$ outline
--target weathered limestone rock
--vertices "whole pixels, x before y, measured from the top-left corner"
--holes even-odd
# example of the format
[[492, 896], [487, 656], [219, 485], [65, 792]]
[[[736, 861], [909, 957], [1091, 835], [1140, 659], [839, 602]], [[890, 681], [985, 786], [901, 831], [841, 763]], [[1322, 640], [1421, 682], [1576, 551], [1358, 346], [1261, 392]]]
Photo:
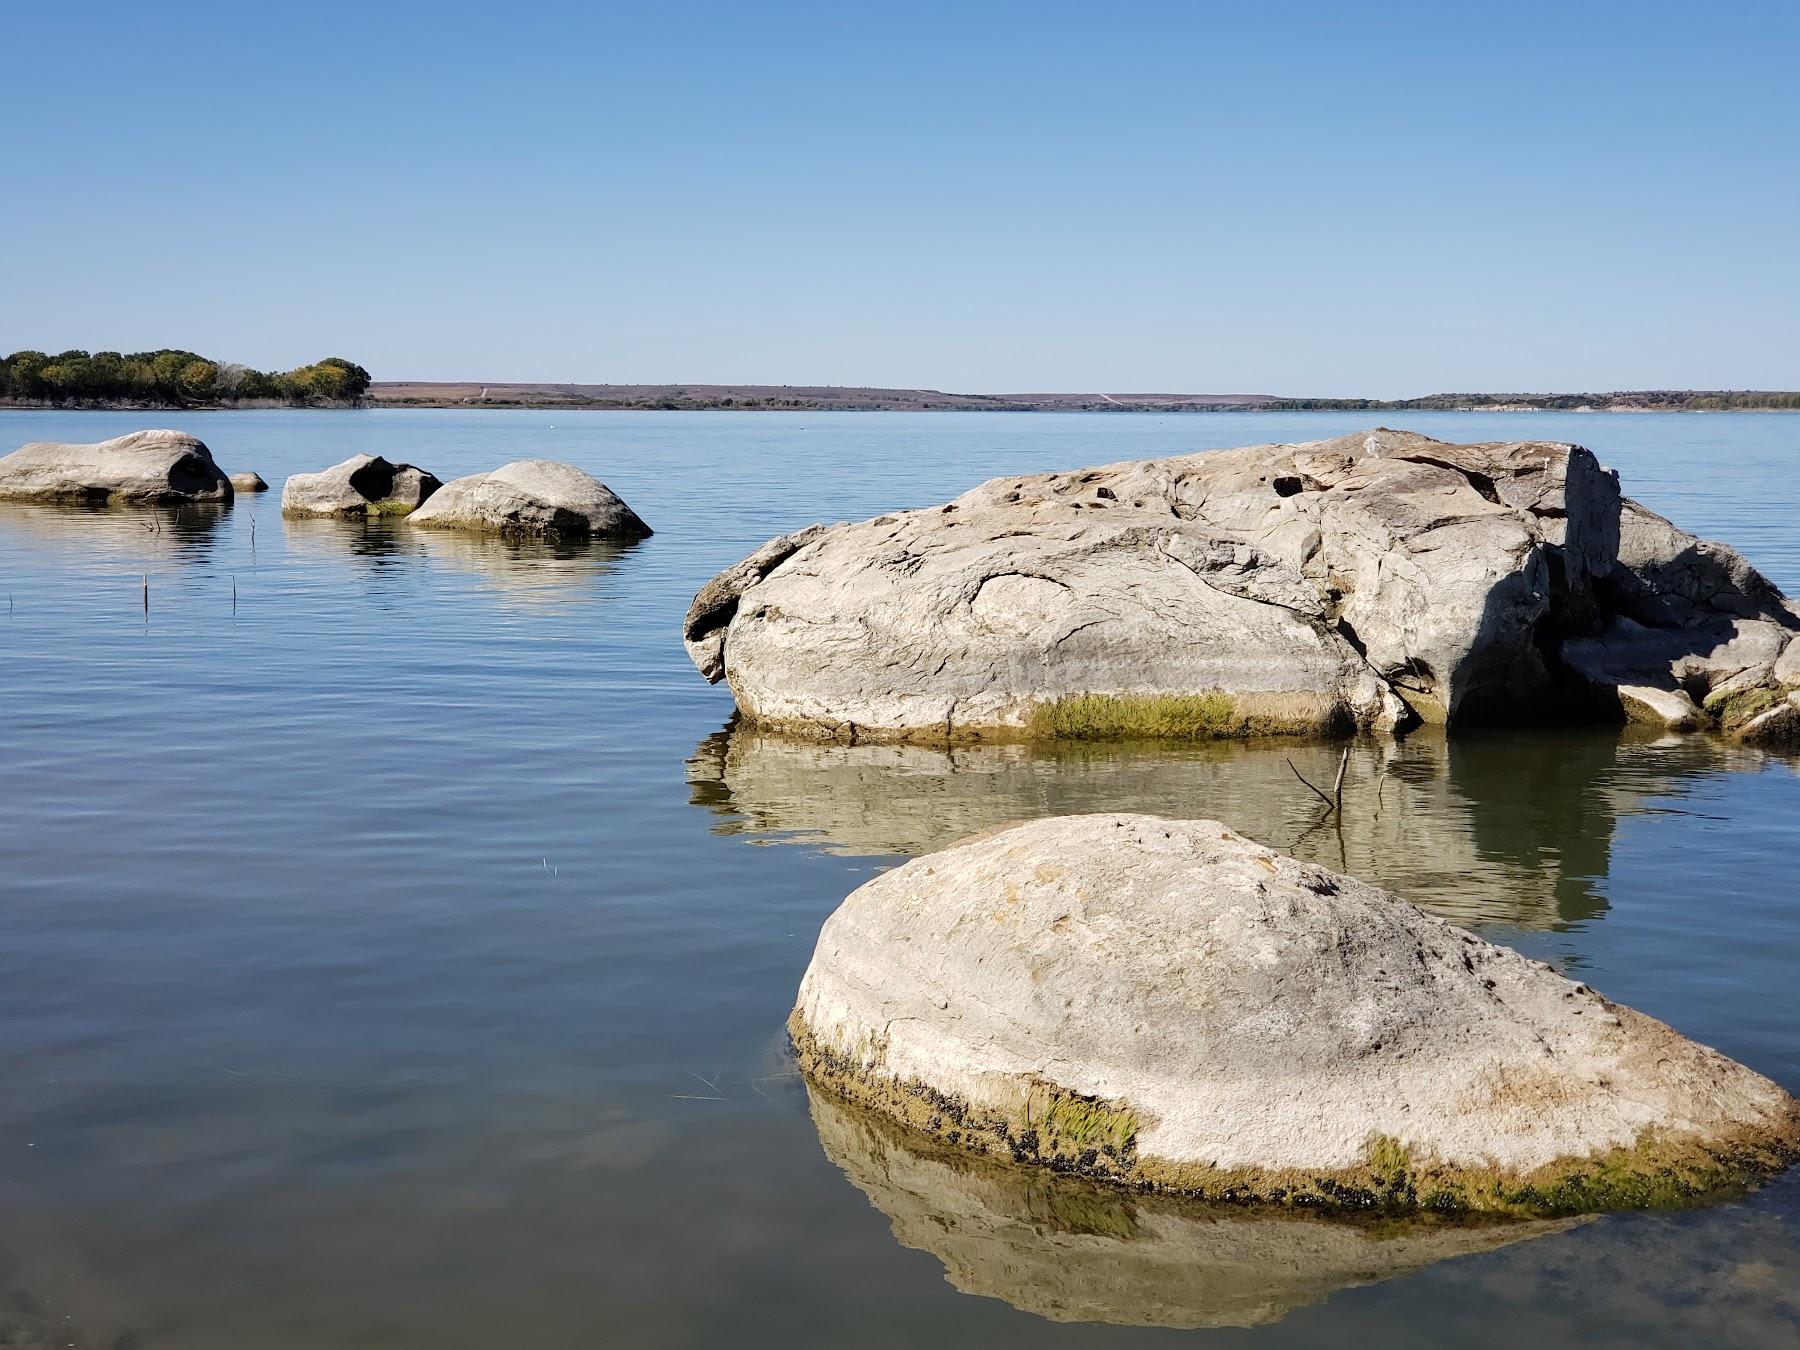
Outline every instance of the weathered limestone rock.
[[173, 430], [146, 430], [92, 444], [33, 442], [0, 459], [0, 498], [58, 501], [163, 503], [230, 501], [233, 494], [231, 483], [213, 461], [210, 451], [198, 438]]
[[649, 527], [606, 486], [573, 465], [547, 460], [521, 460], [492, 471], [451, 480], [409, 519], [415, 525], [556, 538], [642, 538], [652, 533]]
[[935, 1146], [816, 1090], [808, 1090], [812, 1114], [823, 1151], [890, 1221], [897, 1242], [937, 1257], [951, 1286], [972, 1295], [994, 1298], [1051, 1321], [1190, 1328], [1264, 1325], [1343, 1289], [1372, 1284], [1442, 1261], [1565, 1231], [1579, 1222], [1449, 1223], [1424, 1219], [1373, 1224], [1264, 1209], [1195, 1205], [1166, 1197], [1134, 1195], [1074, 1177], [1040, 1176]]
[[1225, 1199], [1552, 1213], [1671, 1202], [1775, 1171], [1800, 1153], [1800, 1104], [1774, 1083], [1647, 1017], [1360, 882], [1265, 850], [1216, 822], [1098, 815], [1052, 818], [976, 838], [909, 863], [858, 888], [825, 924], [789, 1024], [804, 1071], [816, 1082], [959, 1146], [1124, 1183]]
[[723, 652], [726, 632], [743, 592], [763, 579], [801, 548], [825, 533], [825, 527], [817, 525], [773, 539], [739, 563], [719, 574], [696, 594], [684, 621], [683, 639], [690, 658], [708, 681], [716, 683], [724, 674]]
[[283, 515], [340, 517], [399, 516], [413, 512], [443, 486], [435, 476], [410, 464], [395, 464], [379, 456], [359, 454], [319, 472], [290, 475], [284, 486], [282, 505]]
[[1325, 442], [1257, 447], [992, 481], [943, 506], [785, 535], [714, 579], [696, 598], [683, 630], [692, 659], [708, 680], [727, 679], [747, 720], [795, 734], [858, 741], [1324, 732], [1404, 723], [1628, 714], [1685, 728], [1726, 724], [1701, 703], [1718, 685], [1778, 659], [1800, 615], [1732, 549], [1696, 539], [1619, 494], [1616, 477], [1579, 446], [1538, 441], [1454, 446], [1410, 433], [1380, 430]]
[[244, 493], [259, 493], [268, 490], [268, 483], [254, 470], [230, 475], [230, 482], [235, 492]]
[[[988, 482], [947, 505], [828, 528], [769, 565], [740, 565], [708, 586], [687, 625], [703, 673], [722, 672], [748, 718], [799, 732], [877, 739], [1029, 736], [1059, 702], [1097, 694], [1128, 704], [1213, 694], [1228, 702], [1222, 730], [1318, 730], [1393, 723], [1405, 716], [1401, 698], [1434, 721], [1557, 697], [1539, 639], [1544, 625], [1593, 613], [1592, 580], [1617, 552], [1617, 481], [1582, 448], [1537, 442], [1455, 447], [1403, 432], [1379, 431], [1320, 443], [1267, 446]], [[1131, 708], [1081, 709], [1100, 721]], [[721, 591], [737, 601], [722, 625]]]

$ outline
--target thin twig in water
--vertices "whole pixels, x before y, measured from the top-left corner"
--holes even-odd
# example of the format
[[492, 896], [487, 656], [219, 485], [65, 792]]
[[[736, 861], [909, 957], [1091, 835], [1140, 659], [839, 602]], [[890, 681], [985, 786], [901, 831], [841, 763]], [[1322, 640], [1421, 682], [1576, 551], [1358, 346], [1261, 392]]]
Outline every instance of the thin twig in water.
[[1297, 778], [1325, 804], [1328, 809], [1335, 811], [1336, 809], [1331, 797], [1322, 791], [1302, 775], [1291, 759], [1284, 757], [1288, 766]]
[[712, 1090], [713, 1095], [691, 1094], [670, 1094], [672, 1099], [722, 1101], [728, 1100], [720, 1089], [716, 1081], [719, 1072], [715, 1071], [714, 1079], [709, 1079], [699, 1074], [690, 1072], [688, 1076], [692, 1077]]
[[1341, 757], [1334, 786], [1333, 799], [1334, 810], [1341, 814], [1343, 784], [1350, 752], [1350, 747], [1346, 746]]

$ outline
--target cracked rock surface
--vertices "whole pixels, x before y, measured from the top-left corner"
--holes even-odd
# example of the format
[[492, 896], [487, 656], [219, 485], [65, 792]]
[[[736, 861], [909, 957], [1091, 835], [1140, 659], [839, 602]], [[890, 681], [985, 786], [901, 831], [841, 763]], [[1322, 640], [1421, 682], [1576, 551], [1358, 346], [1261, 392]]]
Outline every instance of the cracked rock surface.
[[[1679, 637], [1686, 675], [1659, 668], [1654, 681], [1693, 686], [1694, 713], [1663, 700], [1667, 721], [1703, 723], [1711, 686], [1752, 667], [1709, 662], [1714, 649], [1747, 636], [1731, 624], [1763, 624], [1786, 645], [1799, 622], [1775, 589], [1730, 549], [1696, 540], [1621, 495], [1616, 476], [1579, 445], [1536, 441], [1457, 445], [1385, 428], [1317, 443], [1256, 447], [993, 480], [944, 505], [784, 535], [716, 578], [698, 594], [683, 629], [690, 654], [708, 680], [726, 679], [749, 721], [805, 735], [864, 740], [1008, 739], [1027, 734], [1035, 709], [1091, 693], [1134, 698], [1227, 694], [1247, 730], [1299, 732], [1616, 711], [1647, 674], [1594, 658], [1565, 662], [1562, 644], [1578, 637], [1611, 649], [1607, 625], [1622, 618]], [[1779, 650], [1763, 665], [1776, 686]]]

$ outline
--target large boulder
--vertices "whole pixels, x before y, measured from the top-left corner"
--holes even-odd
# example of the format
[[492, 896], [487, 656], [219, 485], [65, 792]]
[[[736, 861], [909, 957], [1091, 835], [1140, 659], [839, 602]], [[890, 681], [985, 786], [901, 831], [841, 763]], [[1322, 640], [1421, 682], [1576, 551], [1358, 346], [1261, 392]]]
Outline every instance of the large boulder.
[[554, 538], [641, 538], [652, 534], [650, 528], [619, 498], [603, 484], [574, 465], [548, 460], [521, 460], [492, 471], [453, 479], [409, 519], [413, 525]]
[[172, 430], [146, 430], [91, 444], [33, 442], [0, 459], [0, 498], [31, 499], [48, 501], [173, 503], [229, 501], [233, 495], [232, 484], [214, 462], [206, 445], [194, 436]]
[[822, 530], [766, 566], [737, 566], [701, 592], [683, 633], [702, 673], [726, 678], [749, 719], [798, 732], [868, 739], [970, 739], [1137, 730], [1312, 731], [1397, 723], [1412, 712], [1435, 721], [1551, 702], [1563, 696], [1544, 657], [1545, 638], [1594, 616], [1593, 579], [1616, 555], [1620, 500], [1615, 477], [1582, 448], [1540, 441], [1456, 447], [1407, 433], [1382, 430], [1332, 441], [1266, 446], [991, 481], [944, 505]]
[[282, 514], [293, 516], [356, 518], [372, 516], [401, 516], [413, 512], [443, 486], [435, 476], [410, 464], [395, 464], [380, 456], [358, 454], [323, 471], [291, 475], [285, 482], [282, 498]]
[[803, 1069], [814, 1082], [960, 1147], [1127, 1184], [1217, 1198], [1310, 1204], [1549, 1213], [1675, 1202], [1777, 1170], [1800, 1153], [1800, 1105], [1773, 1082], [1584, 986], [1351, 878], [1271, 852], [1216, 822], [1097, 814], [1046, 819], [970, 840], [888, 872], [856, 890], [824, 925], [789, 1025]]
[[[1702, 706], [1725, 681], [1784, 689], [1773, 663], [1800, 622], [1780, 593], [1728, 547], [1694, 539], [1620, 494], [1616, 476], [1579, 445], [1533, 441], [1454, 446], [1402, 431], [1378, 430], [1328, 441], [1255, 447], [989, 481], [945, 505], [784, 535], [719, 575], [697, 594], [682, 631], [692, 660], [709, 680], [726, 679], [746, 720], [794, 734], [856, 741], [1016, 739], [1340, 731], [1411, 723], [1635, 715], [1670, 726], [1733, 726], [1749, 719]], [[1629, 623], [1653, 631], [1664, 657], [1617, 659]], [[1587, 643], [1565, 660], [1565, 643]]]

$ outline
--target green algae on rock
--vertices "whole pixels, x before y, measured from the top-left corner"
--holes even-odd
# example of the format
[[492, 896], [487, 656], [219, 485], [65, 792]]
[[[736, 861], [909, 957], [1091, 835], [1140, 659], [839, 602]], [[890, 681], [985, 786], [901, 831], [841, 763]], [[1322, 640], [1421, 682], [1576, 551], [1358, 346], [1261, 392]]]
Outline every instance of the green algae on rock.
[[818, 1086], [962, 1149], [1127, 1186], [1227, 1201], [1357, 1210], [1559, 1214], [1692, 1203], [1770, 1175], [1800, 1154], [1800, 1105], [1773, 1082], [1542, 965], [1428, 916], [1388, 893], [1259, 847], [1216, 822], [1110, 815], [1052, 818], [974, 838], [886, 873], [855, 891], [824, 926], [789, 1026], [802, 1070]]

